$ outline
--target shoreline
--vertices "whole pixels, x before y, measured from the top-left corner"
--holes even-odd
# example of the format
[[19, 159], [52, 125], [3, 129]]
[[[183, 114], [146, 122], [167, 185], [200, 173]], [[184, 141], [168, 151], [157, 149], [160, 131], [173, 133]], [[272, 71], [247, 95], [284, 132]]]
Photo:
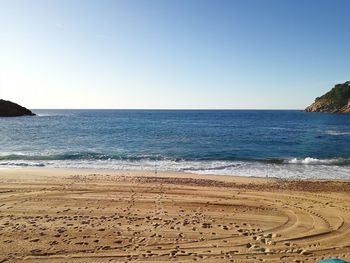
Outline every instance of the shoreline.
[[350, 260], [350, 181], [338, 180], [303, 180], [264, 178], [233, 176], [220, 176], [177, 173], [127, 171], [56, 169], [37, 168], [33, 169], [22, 168], [16, 169], [0, 170], [0, 230], [0, 262], [64, 262], [123, 262], [127, 261], [150, 262], [188, 261], [213, 262], [302, 262], [307, 261], [312, 262], [324, 258], [335, 257]]
[[83, 175], [98, 174], [122, 175], [131, 177], [135, 176], [156, 177], [178, 177], [214, 180], [217, 180], [227, 182], [248, 182], [252, 181], [262, 183], [262, 182], [267, 183], [273, 181], [280, 181], [323, 182], [329, 182], [350, 183], [350, 179], [324, 178], [285, 178], [269, 176], [267, 177], [251, 175], [244, 176], [242, 175], [232, 175], [210, 174], [202, 174], [178, 171], [170, 171], [156, 170], [158, 172], [146, 170], [125, 170], [107, 169], [75, 168], [65, 168], [61, 167], [57, 168], [37, 167], [7, 167], [3, 168], [0, 168], [0, 175], [6, 175], [15, 174], [16, 176], [21, 175], [31, 175], [35, 174], [36, 176], [65, 175], [72, 173], [78, 173]]
[[[130, 161], [124, 160], [103, 160], [99, 161], [95, 160], [55, 160], [49, 161], [42, 160], [0, 161], [0, 169], [58, 169], [86, 170], [107, 171], [111, 172], [120, 171], [130, 172], [130, 171], [151, 173], [155, 171], [155, 167], [159, 172], [180, 173], [189, 173], [199, 175], [208, 175], [212, 176], [216, 175], [253, 177], [266, 178], [279, 178], [284, 179], [288, 178], [297, 179], [324, 179], [349, 180], [350, 169], [350, 165], [330, 164], [334, 161], [318, 160], [311, 158], [305, 158], [310, 160], [306, 163], [300, 161], [285, 163], [270, 163], [255, 161], [183, 161], [175, 162], [171, 160], [164, 160], [157, 163], [147, 160]], [[337, 159], [337, 162], [345, 162], [345, 159]]]

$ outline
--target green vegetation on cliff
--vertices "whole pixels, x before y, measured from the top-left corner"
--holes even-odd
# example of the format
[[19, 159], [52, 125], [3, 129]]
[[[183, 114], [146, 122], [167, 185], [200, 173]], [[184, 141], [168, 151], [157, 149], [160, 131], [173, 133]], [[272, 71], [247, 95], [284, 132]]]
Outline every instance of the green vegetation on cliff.
[[315, 102], [305, 109], [305, 111], [310, 112], [331, 112], [335, 113], [339, 112], [348, 113], [350, 112], [350, 81], [340, 84], [335, 85], [331, 90], [322, 96], [315, 99]]

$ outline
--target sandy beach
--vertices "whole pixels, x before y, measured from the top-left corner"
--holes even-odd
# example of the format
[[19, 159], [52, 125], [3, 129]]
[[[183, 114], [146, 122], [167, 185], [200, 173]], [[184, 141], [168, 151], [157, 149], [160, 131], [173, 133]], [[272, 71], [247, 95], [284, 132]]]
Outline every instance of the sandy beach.
[[304, 181], [222, 176], [211, 176], [176, 173], [156, 173], [50, 169], [2, 169], [0, 173], [0, 262], [126, 262], [130, 261], [145, 262], [167, 262], [171, 261], [186, 262], [314, 262], [320, 258], [335, 257], [350, 260], [350, 181]]

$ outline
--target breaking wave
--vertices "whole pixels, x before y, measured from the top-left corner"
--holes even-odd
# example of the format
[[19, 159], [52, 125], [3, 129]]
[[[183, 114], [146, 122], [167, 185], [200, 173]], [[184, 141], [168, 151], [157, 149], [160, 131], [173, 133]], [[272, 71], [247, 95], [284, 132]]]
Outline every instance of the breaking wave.
[[348, 158], [339, 158], [325, 159], [321, 159], [309, 157], [307, 157], [303, 159], [294, 158], [287, 161], [287, 163], [292, 164], [315, 165], [350, 165], [350, 159]]
[[111, 170], [160, 171], [181, 172], [185, 172], [197, 174], [206, 174], [229, 175], [265, 177], [290, 178], [350, 179], [350, 159], [344, 158], [322, 159], [308, 157], [304, 158], [249, 160], [219, 160], [197, 159], [184, 159], [178, 158], [146, 155], [140, 156], [115, 155], [98, 153], [74, 153], [39, 155], [17, 154], [12, 154], [0, 155], [0, 168], [26, 168], [30, 167], [37, 168], [43, 167], [50, 168], [55, 168]]
[[345, 136], [350, 135], [350, 132], [335, 131], [332, 130], [324, 132], [328, 135], [335, 136]]

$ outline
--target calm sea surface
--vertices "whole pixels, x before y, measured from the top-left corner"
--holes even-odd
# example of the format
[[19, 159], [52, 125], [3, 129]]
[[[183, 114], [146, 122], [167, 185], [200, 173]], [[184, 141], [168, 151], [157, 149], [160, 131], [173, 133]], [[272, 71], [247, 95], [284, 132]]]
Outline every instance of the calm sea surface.
[[51, 167], [144, 170], [181, 171], [204, 174], [211, 174], [305, 178], [337, 178], [350, 179], [350, 115], [311, 113], [306, 113], [299, 111], [266, 111], [244, 110], [221, 111], [153, 110], [33, 110], [39, 115], [34, 117], [0, 118], [0, 167]]

